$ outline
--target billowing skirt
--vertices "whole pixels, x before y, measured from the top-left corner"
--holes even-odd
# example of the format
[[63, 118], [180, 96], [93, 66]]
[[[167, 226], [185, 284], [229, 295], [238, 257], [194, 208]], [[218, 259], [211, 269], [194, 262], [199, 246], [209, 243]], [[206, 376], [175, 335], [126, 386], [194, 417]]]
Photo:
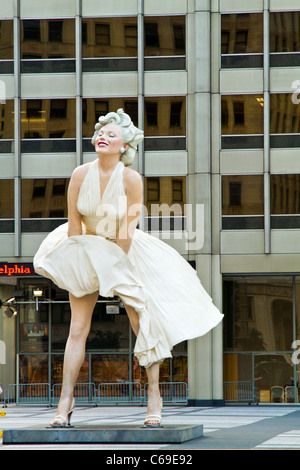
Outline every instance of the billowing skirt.
[[134, 352], [141, 366], [148, 367], [154, 363], [171, 356], [171, 351], [174, 345], [186, 340], [202, 336], [211, 330], [222, 320], [223, 316], [216, 307], [202, 285], [195, 270], [182, 257], [178, 252], [162, 241], [155, 237], [136, 229], [128, 255], [114, 242], [99, 235], [81, 235], [68, 237], [67, 233], [68, 227], [67, 223], [60, 226], [49, 234], [42, 243], [34, 258], [34, 266], [37, 273], [51, 279], [57, 286], [68, 291], [74, 296], [79, 297], [98, 291], [101, 296], [106, 297], [119, 296], [123, 303], [134, 308], [139, 316], [139, 331], [136, 341]]

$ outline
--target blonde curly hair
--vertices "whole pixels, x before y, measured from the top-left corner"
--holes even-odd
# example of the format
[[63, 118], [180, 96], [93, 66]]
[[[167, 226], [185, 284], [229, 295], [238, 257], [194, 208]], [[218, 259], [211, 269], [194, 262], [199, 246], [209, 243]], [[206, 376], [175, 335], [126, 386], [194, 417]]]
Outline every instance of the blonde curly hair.
[[110, 124], [119, 125], [121, 128], [122, 137], [125, 144], [129, 144], [128, 149], [121, 155], [120, 159], [124, 164], [126, 166], [130, 166], [133, 162], [137, 148], [138, 144], [143, 140], [144, 136], [144, 132], [136, 127], [133, 123], [129, 115], [125, 113], [123, 109], [121, 108], [114, 112], [110, 112], [104, 116], [100, 116], [97, 123], [95, 125], [95, 131], [91, 141], [94, 146], [97, 135], [100, 129], [104, 126]]

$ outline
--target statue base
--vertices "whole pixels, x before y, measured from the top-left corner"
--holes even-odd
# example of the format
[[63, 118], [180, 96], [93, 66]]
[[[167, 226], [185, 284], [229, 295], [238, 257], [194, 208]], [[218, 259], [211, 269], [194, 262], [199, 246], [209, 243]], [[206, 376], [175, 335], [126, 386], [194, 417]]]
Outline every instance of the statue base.
[[104, 443], [108, 444], [117, 443], [137, 443], [141, 444], [162, 443], [181, 443], [204, 436], [203, 435], [203, 425], [166, 425], [156, 428], [149, 428], [138, 425], [76, 425], [69, 428], [55, 428], [35, 426], [24, 429], [19, 429], [3, 430], [3, 445], [8, 444], [50, 444], [83, 443], [87, 444]]

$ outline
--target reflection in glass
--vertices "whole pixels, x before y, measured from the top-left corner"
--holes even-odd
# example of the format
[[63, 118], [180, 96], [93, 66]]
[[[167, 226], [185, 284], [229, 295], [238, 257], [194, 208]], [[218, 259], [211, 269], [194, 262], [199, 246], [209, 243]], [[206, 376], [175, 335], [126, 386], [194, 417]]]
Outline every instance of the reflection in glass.
[[119, 108], [123, 108], [125, 112], [129, 114], [134, 124], [138, 127], [138, 102], [137, 98], [108, 98], [104, 99], [98, 98], [84, 98], [82, 101], [82, 116], [83, 138], [90, 138], [93, 136], [95, 123], [97, 122], [99, 117], [108, 113], [109, 112], [116, 112]]
[[221, 102], [222, 135], [231, 134], [263, 134], [263, 95], [246, 94], [248, 95], [222, 95]]
[[14, 137], [14, 101], [9, 99], [2, 103], [0, 101], [0, 139], [13, 139]]
[[71, 316], [70, 306], [69, 302], [63, 303], [57, 303], [53, 302], [51, 309], [51, 316], [52, 320], [51, 327], [51, 349], [54, 351], [64, 351], [66, 343], [69, 333], [70, 324]]
[[[186, 99], [183, 95], [176, 97], [157, 97], [145, 98], [145, 123], [144, 128], [145, 136], [186, 136]], [[135, 125], [138, 126], [138, 105], [137, 98], [108, 98], [104, 99], [96, 98], [84, 98], [82, 104], [83, 112], [83, 138], [91, 138], [94, 132], [94, 126], [100, 116], [112, 111], [122, 108], [130, 115]]]
[[264, 182], [263, 175], [227, 175], [222, 177], [222, 215], [259, 215], [264, 213]]
[[14, 180], [6, 179], [0, 179], [0, 202], [1, 200], [0, 209], [0, 219], [9, 219], [14, 218]]
[[150, 216], [177, 216], [184, 215], [184, 206], [186, 202], [186, 177], [145, 177], [145, 186], [144, 190], [145, 196], [145, 205], [147, 209], [147, 214]]
[[75, 19], [42, 19], [38, 20], [34, 19], [21, 20], [21, 59], [73, 58], [75, 58]]
[[137, 17], [121, 17], [107, 18], [103, 17], [101, 18], [83, 18], [82, 23], [82, 57], [86, 58], [93, 57], [137, 57]]
[[122, 351], [128, 351], [129, 347], [129, 324], [127, 314], [123, 308], [119, 309], [120, 314], [111, 314], [107, 308], [107, 304], [103, 302], [104, 303], [97, 303], [93, 314], [91, 328], [87, 341], [87, 345], [86, 346], [88, 350], [99, 350]]
[[270, 177], [271, 203], [271, 214], [300, 214], [300, 174], [271, 174]]
[[186, 135], [186, 101], [185, 97], [181, 96], [179, 97], [157, 97], [145, 98], [145, 136], [177, 136]]
[[13, 20], [0, 20], [0, 60], [11, 60], [14, 58], [13, 37]]
[[[20, 354], [19, 359], [19, 370], [20, 384], [39, 383], [48, 383], [48, 355], [44, 354], [36, 355], [26, 355]], [[29, 391], [32, 395], [32, 390], [28, 390]]]
[[67, 217], [67, 192], [69, 179], [65, 178], [56, 178], [52, 179], [22, 179], [21, 185], [22, 201], [22, 212], [21, 214], [22, 218], [63, 218]]
[[221, 14], [221, 53], [224, 54], [263, 53], [263, 13], [242, 13], [240, 14]]
[[108, 354], [100, 354], [102, 355], [93, 354], [91, 360], [91, 366], [92, 382], [97, 386], [101, 383], [110, 383], [129, 382], [129, 370], [128, 355]]
[[[63, 367], [64, 355], [62, 354], [52, 354], [51, 357], [51, 385], [56, 384], [61, 384], [62, 382]], [[89, 366], [88, 357], [86, 356], [81, 367], [77, 378], [76, 383], [89, 383]], [[61, 387], [57, 387], [54, 391], [54, 397], [58, 399], [61, 391]]]
[[164, 56], [185, 55], [185, 16], [144, 16], [144, 56]]
[[300, 11], [287, 11], [283, 12], [270, 12], [270, 52], [296, 52], [300, 51]]
[[[267, 354], [263, 355], [254, 355], [254, 380], [256, 391], [256, 396], [258, 401], [263, 402], [282, 403], [288, 401], [288, 395], [286, 392], [286, 387], [291, 388], [294, 384], [294, 367], [291, 354]], [[290, 397], [289, 401], [294, 401], [293, 398]]]
[[292, 278], [287, 276], [285, 277], [257, 277], [240, 277], [224, 279], [223, 289], [224, 299], [224, 313], [226, 318], [225, 329], [225, 349], [228, 351], [290, 351], [293, 340], [293, 297]]
[[21, 135], [23, 139], [35, 139], [51, 138], [55, 139], [66, 138], [76, 138], [76, 120], [74, 117], [76, 114], [76, 103], [75, 99], [30, 99], [28, 100], [21, 100]]
[[32, 298], [33, 304], [18, 305], [17, 309], [20, 316], [19, 331], [19, 344], [20, 352], [26, 352], [31, 353], [44, 352], [48, 352], [48, 308], [47, 304], [39, 304], [39, 309], [37, 312], [35, 302]]
[[283, 133], [300, 133], [300, 109], [299, 105], [295, 104], [292, 99], [292, 94], [288, 93], [284, 93], [278, 94], [270, 93], [270, 134]]

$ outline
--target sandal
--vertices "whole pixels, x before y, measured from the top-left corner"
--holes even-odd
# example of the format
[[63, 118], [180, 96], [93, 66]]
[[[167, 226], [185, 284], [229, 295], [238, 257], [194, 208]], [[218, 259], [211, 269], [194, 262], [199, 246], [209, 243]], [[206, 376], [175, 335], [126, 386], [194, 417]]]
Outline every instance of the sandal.
[[73, 412], [75, 408], [75, 401], [73, 397], [72, 405], [71, 408], [68, 413], [67, 419], [61, 415], [58, 415], [49, 423], [51, 428], [67, 428], [71, 426], [71, 417]]
[[158, 415], [148, 415], [145, 420], [144, 423], [144, 425], [145, 427], [156, 428], [160, 427], [160, 425], [162, 421], [162, 417]]

